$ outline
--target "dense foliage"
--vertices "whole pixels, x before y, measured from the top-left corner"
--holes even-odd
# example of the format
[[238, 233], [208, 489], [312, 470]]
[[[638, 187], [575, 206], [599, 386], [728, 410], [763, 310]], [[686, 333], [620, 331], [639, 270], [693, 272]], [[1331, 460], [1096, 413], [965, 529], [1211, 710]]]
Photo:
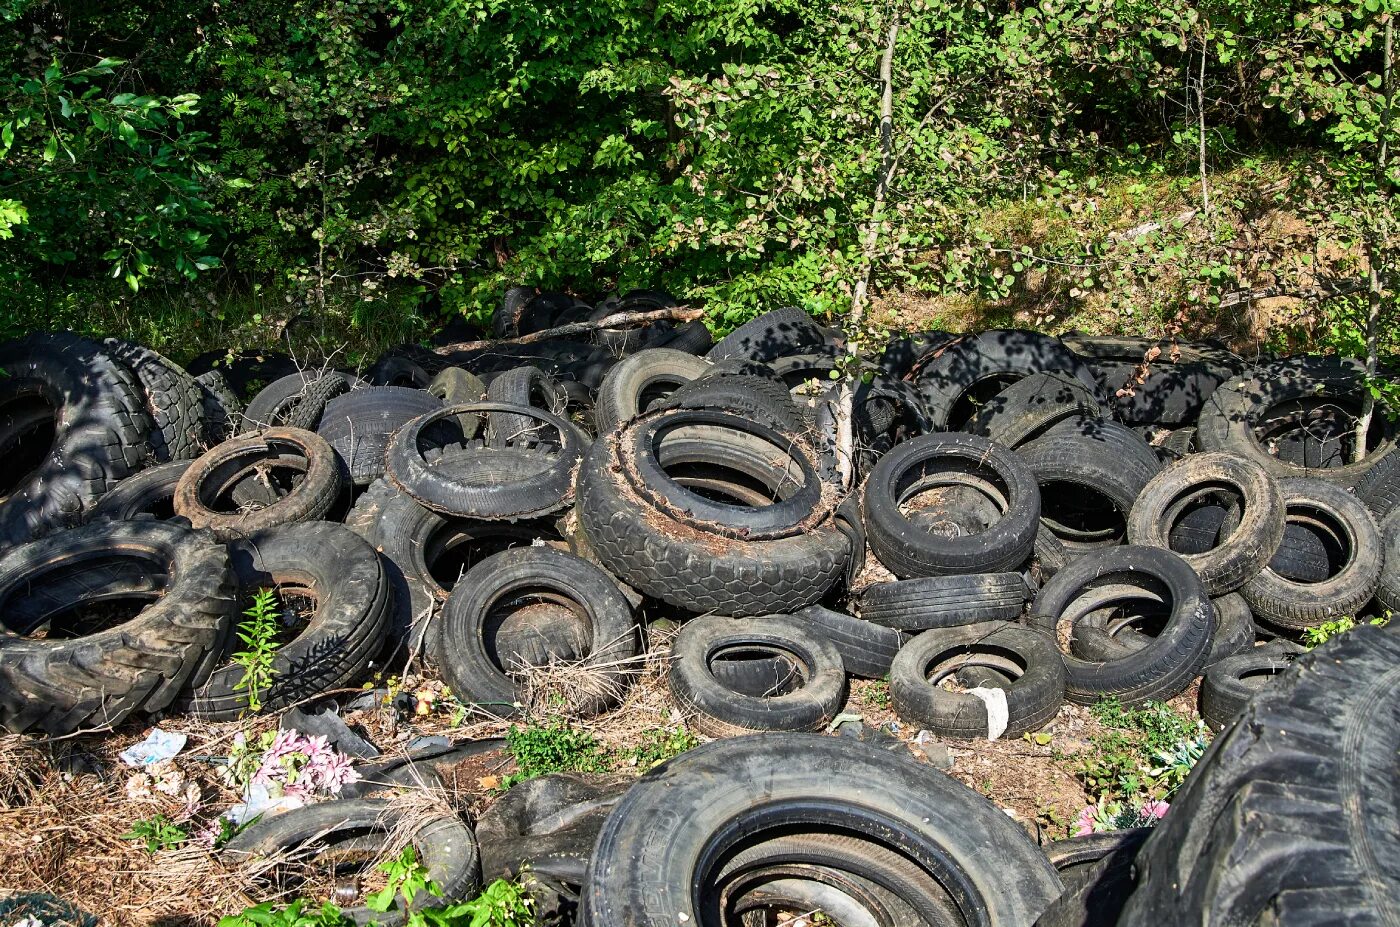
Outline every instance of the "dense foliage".
[[[506, 286], [520, 281], [586, 293], [655, 284], [707, 306], [719, 327], [780, 303], [836, 314], [847, 307], [880, 160], [878, 61], [894, 16], [900, 21], [892, 74], [895, 175], [882, 213], [875, 287], [1006, 300], [1022, 294], [1073, 301], [1170, 277], [1153, 318], [1167, 326], [1181, 306], [1266, 282], [1285, 290], [1318, 284], [1316, 269], [1289, 267], [1236, 245], [1240, 220], [1283, 203], [1334, 239], [1329, 274], [1357, 277], [1397, 236], [1364, 236], [1391, 225], [1387, 139], [1394, 134], [1386, 27], [1400, 0], [1198, 0], [1174, 5], [1130, 0], [898, 0], [601, 0], [583, 5], [546, 0], [131, 0], [123, 5], [63, 0], [7, 0], [0, 90], [7, 110], [0, 140], [0, 258], [11, 328], [61, 294], [120, 301], [152, 314], [150, 292], [257, 292], [288, 312], [410, 332], [419, 312], [487, 312]], [[1085, 225], [1084, 210], [1133, 206], [1167, 186], [1196, 211], [1141, 235]], [[1239, 169], [1259, 176], [1210, 198], [1215, 174]]]

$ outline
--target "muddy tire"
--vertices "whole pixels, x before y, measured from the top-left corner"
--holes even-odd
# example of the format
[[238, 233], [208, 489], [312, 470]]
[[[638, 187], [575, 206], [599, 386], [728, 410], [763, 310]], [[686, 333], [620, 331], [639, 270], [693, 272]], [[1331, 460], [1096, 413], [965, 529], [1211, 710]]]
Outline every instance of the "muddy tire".
[[165, 581], [146, 586], [139, 598], [151, 600], [134, 619], [94, 633], [80, 634], [33, 639], [0, 631], [0, 723], [15, 733], [37, 729], [56, 736], [91, 727], [116, 725], [136, 711], [159, 711], [169, 706], [186, 683], [204, 681], [196, 676], [208, 653], [224, 647], [235, 602], [233, 581], [226, 552], [210, 532], [152, 520], [97, 523], [25, 545], [0, 557], [0, 600], [9, 621], [14, 620], [14, 601], [27, 599], [25, 612], [41, 623], [86, 603], [102, 602], [111, 592], [122, 598], [132, 595], [131, 585], [103, 589], [104, 560], [123, 567], [138, 563], [143, 577], [163, 576]]
[[[331, 447], [315, 433], [284, 426], [225, 442], [193, 462], [178, 482], [174, 498], [174, 510], [196, 527], [210, 527], [221, 540], [241, 537], [279, 525], [321, 519], [341, 495], [343, 482], [339, 464]], [[286, 494], [264, 507], [242, 512], [233, 509], [228, 497], [238, 483], [260, 472], [270, 480], [273, 466], [301, 472], [301, 477]]]

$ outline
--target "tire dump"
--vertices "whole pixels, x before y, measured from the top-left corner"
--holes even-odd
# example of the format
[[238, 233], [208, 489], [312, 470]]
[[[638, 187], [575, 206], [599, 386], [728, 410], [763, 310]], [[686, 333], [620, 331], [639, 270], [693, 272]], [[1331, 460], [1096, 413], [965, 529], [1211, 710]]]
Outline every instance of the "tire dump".
[[[560, 294], [512, 290], [493, 320], [493, 341], [433, 349], [407, 344], [359, 370], [301, 364], [277, 352], [214, 353], [182, 366], [140, 345], [47, 332], [0, 345], [0, 724], [11, 733], [0, 778], [0, 814], [43, 775], [132, 800], [152, 861], [234, 884], [203, 924], [245, 911], [246, 924], [444, 924], [577, 924], [592, 927], [943, 927], [947, 925], [1385, 924], [1400, 915], [1400, 640], [1385, 620], [1400, 607], [1400, 466], [1395, 423], [1380, 413], [1358, 434], [1365, 365], [1338, 356], [1238, 356], [1221, 344], [1001, 330], [899, 334], [852, 376], [844, 338], [797, 308], [767, 312], [716, 341], [699, 320], [605, 327], [609, 316], [675, 307], [666, 293], [636, 290], [591, 306]], [[1182, 752], [1122, 773], [1163, 786], [1052, 823], [1003, 806], [963, 759], [986, 749], [1013, 779], [1018, 755], [1061, 756], [1082, 721], [1112, 716], [1174, 719], [1191, 733]], [[38, 881], [0, 872], [0, 924], [95, 923], [92, 886]], [[641, 698], [658, 721], [625, 763], [602, 763], [593, 738]], [[841, 382], [849, 383], [851, 445], [842, 447]]]

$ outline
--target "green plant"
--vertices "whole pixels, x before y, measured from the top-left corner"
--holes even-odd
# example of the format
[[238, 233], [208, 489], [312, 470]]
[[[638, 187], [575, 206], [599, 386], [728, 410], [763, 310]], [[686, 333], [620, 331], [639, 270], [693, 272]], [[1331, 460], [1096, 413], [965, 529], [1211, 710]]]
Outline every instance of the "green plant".
[[434, 927], [528, 927], [536, 922], [533, 899], [524, 881], [497, 879], [485, 888], [475, 899], [445, 908], [440, 912], [428, 912], [430, 924]]
[[128, 832], [122, 835], [122, 839], [142, 842], [147, 852], [153, 854], [161, 850], [172, 848], [190, 839], [187, 829], [175, 823], [160, 812], [151, 817], [136, 821]]
[[238, 625], [237, 634], [247, 647], [233, 654], [232, 663], [243, 668], [243, 673], [233, 688], [247, 690], [247, 700], [249, 711], [256, 713], [262, 709], [262, 694], [271, 684], [276, 673], [274, 661], [279, 645], [277, 639], [281, 623], [278, 598], [274, 589], [264, 588], [255, 593], [251, 607], [242, 613], [250, 619]]
[[888, 679], [887, 679], [873, 680], [865, 684], [861, 693], [864, 701], [877, 709], [888, 710], [893, 706]]
[[672, 728], [654, 728], [643, 731], [638, 738], [638, 743], [625, 752], [624, 756], [627, 762], [644, 772], [691, 749], [700, 745], [699, 740], [683, 727], [677, 726]]
[[500, 789], [508, 789], [517, 783], [553, 772], [604, 772], [609, 768], [609, 752], [589, 733], [575, 729], [566, 724], [547, 724], [523, 727], [511, 726], [506, 736], [507, 746], [517, 765], [519, 771], [503, 778]]
[[309, 911], [307, 909], [308, 902], [304, 899], [297, 899], [284, 906], [271, 901], [248, 907], [238, 914], [221, 917], [217, 927], [349, 927], [355, 922], [343, 914], [337, 906], [329, 902]]
[[[381, 863], [378, 868], [388, 876], [384, 889], [366, 896], [366, 904], [371, 910], [381, 913], [387, 912], [396, 905], [396, 898], [402, 897], [404, 909], [408, 910], [419, 893], [423, 892], [440, 897], [442, 893], [441, 888], [429, 879], [427, 868], [418, 860], [416, 851], [412, 844], [404, 847], [399, 856]], [[409, 911], [409, 924], [415, 924], [414, 917], [421, 917], [421, 911]]]
[[1207, 733], [1202, 723], [1178, 713], [1163, 703], [1149, 702], [1139, 707], [1125, 708], [1117, 698], [1107, 698], [1094, 705], [1090, 711], [1106, 729], [1090, 737], [1090, 750], [1079, 757], [1079, 774], [1091, 791], [1104, 795], [1125, 799], [1139, 794], [1158, 799], [1170, 797], [1205, 749]]
[[[1355, 618], [1348, 616], [1344, 616], [1337, 619], [1324, 622], [1314, 627], [1303, 629], [1303, 643], [1309, 650], [1329, 641], [1333, 637], [1351, 630], [1358, 625]], [[1383, 627], [1389, 623], [1389, 616], [1371, 618], [1367, 623], [1373, 626]]]

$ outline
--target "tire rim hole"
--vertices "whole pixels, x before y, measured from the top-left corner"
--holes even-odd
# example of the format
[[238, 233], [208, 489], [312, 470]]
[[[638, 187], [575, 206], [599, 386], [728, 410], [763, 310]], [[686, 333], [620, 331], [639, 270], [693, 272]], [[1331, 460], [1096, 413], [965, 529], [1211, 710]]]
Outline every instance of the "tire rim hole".
[[805, 686], [810, 677], [809, 667], [796, 653], [776, 645], [761, 643], [746, 643], [719, 647], [707, 655], [706, 666], [711, 675], [727, 688], [746, 696], [757, 698], [769, 698], [787, 695], [797, 691]]
[[930, 685], [954, 692], [961, 692], [981, 686], [1013, 683], [1024, 675], [1028, 668], [1026, 662], [1021, 656], [1006, 648], [984, 644], [968, 644], [934, 654], [922, 670], [923, 677]]
[[[1324, 469], [1338, 468], [1352, 463], [1356, 447], [1355, 428], [1360, 416], [1360, 403], [1356, 398], [1348, 397], [1312, 397], [1284, 402], [1270, 407], [1254, 430], [1256, 438], [1263, 447], [1281, 460], [1299, 466]], [[1366, 435], [1366, 454], [1373, 452], [1393, 436], [1393, 429], [1386, 416], [1374, 416]]]
[[431, 578], [445, 596], [466, 572], [486, 557], [508, 550], [532, 545], [536, 539], [542, 539], [551, 546], [562, 546], [562, 537], [552, 522], [533, 522], [517, 524], [483, 522], [466, 519], [449, 519], [441, 522], [436, 529], [430, 532], [425, 543], [420, 548], [424, 573]]
[[533, 667], [542, 667], [557, 663], [575, 663], [586, 659], [592, 652], [593, 624], [588, 612], [581, 604], [552, 589], [536, 587], [511, 592], [510, 597], [496, 601], [488, 610], [482, 628], [485, 651], [497, 668], [508, 675], [519, 676]]
[[1197, 514], [1204, 509], [1217, 508], [1223, 513], [1220, 526], [1208, 549], [1213, 549], [1228, 543], [1247, 514], [1244, 496], [1236, 485], [1220, 481], [1193, 484], [1193, 485], [1173, 499], [1164, 512], [1164, 523], [1170, 547], [1175, 553], [1190, 555], [1199, 551], [1187, 546], [1180, 531], [1184, 523], [1188, 528], [1194, 522], [1212, 522], [1214, 517]]
[[[832, 924], [850, 927], [890, 927], [914, 916], [929, 923], [986, 925], [974, 886], [940, 851], [920, 845], [907, 847], [886, 839], [885, 833], [900, 833], [895, 824], [882, 831], [883, 817], [874, 811], [859, 831], [814, 808], [806, 819], [782, 813], [791, 802], [771, 801], [760, 804], [722, 827], [701, 852], [693, 889], [698, 923], [704, 927], [796, 927], [792, 916], [807, 913], [820, 906]], [[822, 921], [807, 920], [808, 927], [821, 927]]]
[[682, 487], [683, 491], [706, 501], [746, 509], [759, 509], [784, 501], [805, 485], [805, 475], [789, 451], [759, 436], [722, 426], [698, 424], [679, 424], [657, 428], [653, 435], [650, 450], [666, 476]]
[[1042, 523], [1062, 541], [1083, 542], [1116, 543], [1126, 537], [1126, 515], [1108, 495], [1091, 486], [1066, 480], [1052, 480], [1041, 483]]
[[143, 610], [163, 594], [169, 581], [167, 564], [154, 556], [114, 555], [107, 551], [92, 551], [65, 560], [31, 574], [0, 601], [0, 628], [18, 636], [39, 640], [75, 639], [113, 629], [138, 617]]
[[1286, 508], [1286, 534], [1309, 547], [1311, 553], [1320, 555], [1320, 560], [1326, 560], [1325, 576], [1309, 575], [1296, 571], [1289, 571], [1287, 565], [1281, 562], [1275, 568], [1275, 562], [1281, 560], [1277, 552], [1270, 562], [1269, 569], [1292, 582], [1307, 584], [1325, 582], [1336, 576], [1351, 563], [1355, 555], [1350, 532], [1334, 515], [1316, 506], [1301, 502], [1289, 502]]
[[951, 407], [946, 425], [947, 431], [960, 431], [970, 422], [980, 408], [989, 402], [1009, 386], [1019, 381], [1023, 377], [1006, 374], [1000, 374], [977, 381], [959, 395]]

